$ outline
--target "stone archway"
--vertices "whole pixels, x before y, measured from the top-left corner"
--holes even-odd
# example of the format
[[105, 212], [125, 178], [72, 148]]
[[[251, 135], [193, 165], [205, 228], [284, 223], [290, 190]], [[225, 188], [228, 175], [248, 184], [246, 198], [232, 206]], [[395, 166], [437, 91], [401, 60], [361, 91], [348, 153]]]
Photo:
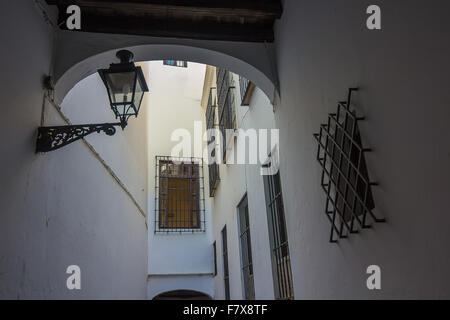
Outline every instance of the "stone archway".
[[71, 32], [60, 32], [57, 47], [57, 54], [53, 64], [52, 75], [56, 84], [56, 96], [60, 103], [69, 91], [81, 80], [94, 73], [100, 68], [107, 68], [110, 63], [117, 61], [115, 54], [119, 49], [128, 49], [134, 53], [136, 62], [152, 61], [165, 59], [184, 60], [220, 67], [241, 75], [252, 81], [257, 86], [273, 101], [278, 91], [277, 73], [275, 64], [273, 44], [213, 41], [206, 41], [183, 39], [153, 38], [134, 36], [94, 34]]

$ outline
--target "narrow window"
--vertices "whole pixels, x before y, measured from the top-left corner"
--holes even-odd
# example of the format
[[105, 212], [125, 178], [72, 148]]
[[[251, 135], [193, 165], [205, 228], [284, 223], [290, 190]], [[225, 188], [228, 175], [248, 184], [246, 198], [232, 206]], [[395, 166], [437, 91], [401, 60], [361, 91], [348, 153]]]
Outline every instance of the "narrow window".
[[213, 247], [214, 263], [214, 271], [213, 275], [216, 276], [217, 276], [217, 253], [216, 242], [213, 243]]
[[[370, 188], [366, 188], [366, 181], [370, 181], [364, 155], [360, 150], [362, 145], [358, 126], [355, 122], [353, 118], [347, 116], [342, 124], [336, 125], [333, 140], [328, 139], [328, 146], [327, 150], [330, 157], [330, 179], [333, 183], [330, 192], [335, 204], [336, 209], [340, 214], [342, 219], [347, 222], [351, 221], [354, 215], [361, 216], [365, 213], [364, 207], [357, 199], [365, 199], [365, 207], [372, 211], [375, 207], [372, 193]], [[353, 207], [348, 207], [348, 203], [355, 204]], [[353, 141], [349, 138], [353, 135]], [[354, 211], [352, 215], [351, 208]], [[359, 168], [359, 172], [355, 169]]]
[[252, 82], [241, 76], [239, 76], [239, 83], [241, 99], [241, 105], [244, 106], [249, 106], [253, 94], [256, 87], [255, 86]]
[[244, 294], [246, 300], [254, 300], [255, 298], [253, 271], [250, 230], [249, 220], [248, 199], [246, 194], [244, 198], [238, 206], [238, 214], [240, 243], [241, 253], [241, 265], [243, 277], [244, 285]]
[[222, 246], [223, 262], [224, 280], [225, 296], [225, 300], [230, 300], [230, 293], [229, 276], [228, 261], [227, 240], [227, 231], [226, 226], [225, 226], [222, 231]]
[[280, 177], [279, 172], [273, 175], [268, 175], [264, 176], [264, 183], [268, 221], [273, 274], [276, 299], [294, 299], [290, 258], [288, 240], [282, 194]]
[[218, 112], [219, 126], [222, 136], [222, 156], [225, 163], [227, 153], [227, 149], [233, 138], [232, 131], [237, 128], [236, 112], [235, 107], [235, 101], [233, 81], [233, 77], [232, 73], [224, 69], [218, 68], [216, 69], [217, 85], [217, 98]]
[[180, 67], [187, 68], [187, 61], [173, 60], [164, 60], [163, 63], [165, 65], [177, 67]]
[[208, 167], [209, 169], [209, 183], [210, 197], [214, 197], [220, 181], [220, 179], [218, 159], [215, 159], [216, 155], [216, 148], [217, 144], [215, 135], [213, 135], [211, 131], [216, 129], [217, 126], [216, 121], [216, 110], [217, 108], [215, 95], [213, 93], [215, 88], [211, 88], [206, 112], [206, 122], [207, 132], [208, 146], [213, 145], [215, 146], [210, 155]]

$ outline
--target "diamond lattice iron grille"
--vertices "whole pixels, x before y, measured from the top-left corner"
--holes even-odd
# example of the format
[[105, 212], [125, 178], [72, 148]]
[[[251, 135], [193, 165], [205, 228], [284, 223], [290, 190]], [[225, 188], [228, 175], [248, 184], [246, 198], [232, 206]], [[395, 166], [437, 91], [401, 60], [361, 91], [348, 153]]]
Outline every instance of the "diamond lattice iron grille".
[[371, 187], [379, 185], [375, 182], [370, 181], [365, 158], [365, 154], [372, 151], [362, 146], [361, 138], [358, 123], [366, 119], [357, 116], [355, 111], [351, 109], [352, 94], [359, 89], [351, 88], [346, 102], [339, 102], [336, 113], [329, 114], [327, 123], [321, 125], [319, 133], [314, 135], [318, 143], [317, 159], [322, 168], [321, 181], [321, 186], [326, 195], [325, 213], [331, 223], [330, 242], [337, 243], [339, 238], [347, 238], [349, 234], [357, 233], [362, 229], [371, 228], [371, 222], [385, 222], [385, 219], [379, 218], [374, 213], [375, 206]]

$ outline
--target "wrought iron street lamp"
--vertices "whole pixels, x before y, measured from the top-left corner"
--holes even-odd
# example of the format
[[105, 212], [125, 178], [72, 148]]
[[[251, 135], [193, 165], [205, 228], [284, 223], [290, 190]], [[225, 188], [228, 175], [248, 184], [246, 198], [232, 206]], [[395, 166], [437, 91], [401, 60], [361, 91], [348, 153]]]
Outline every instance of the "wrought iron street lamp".
[[115, 55], [120, 59], [121, 63], [111, 64], [109, 69], [100, 69], [98, 72], [106, 87], [111, 108], [115, 116], [120, 122], [114, 123], [79, 125], [56, 126], [50, 127], [39, 127], [36, 152], [48, 152], [58, 149], [82, 138], [94, 132], [100, 133], [101, 131], [110, 136], [114, 135], [117, 132], [115, 127], [119, 126], [123, 129], [127, 126], [128, 120], [131, 116], [137, 117], [140, 109], [144, 94], [149, 91], [141, 67], [136, 67], [133, 61], [133, 53], [126, 50], [121, 50]]

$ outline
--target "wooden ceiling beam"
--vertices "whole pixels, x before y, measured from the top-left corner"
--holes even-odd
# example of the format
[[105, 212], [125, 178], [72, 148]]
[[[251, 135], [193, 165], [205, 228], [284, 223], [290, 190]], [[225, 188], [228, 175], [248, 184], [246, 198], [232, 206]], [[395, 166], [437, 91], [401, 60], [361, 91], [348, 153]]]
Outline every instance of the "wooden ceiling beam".
[[66, 10], [67, 6], [74, 4], [80, 6], [82, 11], [81, 20], [82, 28], [81, 32], [89, 32], [169, 37], [212, 40], [258, 42], [274, 42], [273, 23], [282, 14], [281, 2], [278, 0], [141, 0], [46, 0], [49, 5], [57, 5], [59, 9], [59, 24], [63, 30], [67, 27], [64, 22], [68, 17]]
[[116, 10], [132, 10], [157, 13], [160, 12], [174, 11], [175, 12], [180, 11], [198, 14], [212, 13], [226, 15], [259, 16], [271, 17], [278, 20], [282, 14], [282, 8], [280, 0], [186, 0], [91, 0], [45, 0], [50, 5], [67, 6], [72, 5], [76, 5], [87, 8], [106, 8]]
[[[257, 42], [274, 42], [274, 36], [272, 24], [248, 24], [226, 23], [216, 23], [208, 21], [202, 21], [196, 22], [189, 20], [183, 20], [175, 19], [171, 20], [163, 19], [151, 19], [144, 17], [122, 17], [119, 19], [112, 19], [108, 17], [84, 14], [82, 22], [82, 32], [105, 33], [135, 35], [162, 37], [185, 38], [207, 40], [232, 41]], [[62, 25], [63, 29], [65, 29], [63, 22]]]

